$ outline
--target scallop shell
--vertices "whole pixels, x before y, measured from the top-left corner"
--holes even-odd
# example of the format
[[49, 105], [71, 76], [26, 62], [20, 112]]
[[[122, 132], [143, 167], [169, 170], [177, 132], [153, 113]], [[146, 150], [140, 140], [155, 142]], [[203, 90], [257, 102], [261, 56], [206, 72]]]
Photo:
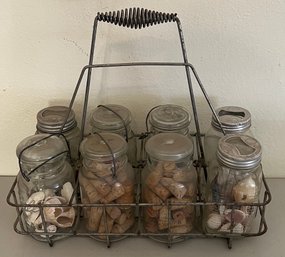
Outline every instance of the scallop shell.
[[230, 233], [230, 231], [231, 223], [227, 223], [223, 225], [222, 226], [219, 230], [219, 232]]
[[255, 182], [250, 175], [248, 177], [240, 181], [237, 185], [233, 187], [233, 195], [236, 202], [241, 203], [250, 203], [254, 202], [257, 194], [257, 187]]
[[244, 226], [241, 224], [239, 223], [235, 225], [233, 229], [233, 233], [237, 233], [240, 234], [244, 232]]
[[222, 224], [222, 216], [217, 213], [211, 213], [208, 218], [207, 220], [207, 224], [208, 228], [212, 229], [214, 230], [219, 229]]
[[[70, 182], [66, 182], [63, 186], [63, 188], [61, 190], [61, 196], [65, 198], [65, 199], [68, 204], [72, 196], [74, 190], [72, 184]], [[75, 196], [72, 201], [73, 204], [77, 203], [76, 202]]]

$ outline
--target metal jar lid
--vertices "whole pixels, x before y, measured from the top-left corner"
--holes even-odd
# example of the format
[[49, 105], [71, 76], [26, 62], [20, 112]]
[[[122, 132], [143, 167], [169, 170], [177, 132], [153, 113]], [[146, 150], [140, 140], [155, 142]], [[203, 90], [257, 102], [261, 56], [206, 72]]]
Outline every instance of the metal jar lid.
[[262, 151], [260, 143], [252, 137], [244, 135], [236, 134], [230, 134], [232, 135], [227, 135], [223, 137], [219, 140], [217, 154], [218, 161], [222, 164], [230, 168], [237, 169], [251, 169], [256, 167], [260, 164], [261, 160]]
[[[69, 110], [69, 108], [64, 106], [53, 106], [42, 109], [38, 112], [37, 117], [37, 129], [42, 132], [46, 133], [50, 133], [52, 134], [57, 133], [61, 130], [60, 129], [66, 118], [66, 116]], [[73, 110], [72, 109], [67, 120], [66, 124], [65, 124], [63, 129], [63, 133], [68, 131], [72, 129], [77, 126], [77, 123], [75, 119], [75, 114]]]
[[[240, 133], [245, 131], [250, 128], [251, 124], [251, 115], [249, 111], [241, 107], [233, 106], [227, 106], [216, 109], [216, 112], [218, 116], [225, 131], [225, 132], [229, 132]], [[219, 124], [214, 115], [212, 117], [212, 126], [216, 129], [220, 131], [221, 131]]]
[[[121, 129], [125, 127], [123, 126], [128, 126], [131, 122], [131, 114], [129, 110], [125, 107], [120, 105], [110, 104], [107, 105], [97, 107], [91, 116], [91, 126], [100, 130], [105, 131], [110, 131]], [[112, 110], [113, 111], [111, 111], [107, 109], [108, 108]], [[108, 107], [107, 108], [105, 108], [104, 106]]]
[[[85, 158], [96, 160], [102, 158], [112, 159], [112, 154], [113, 153], [114, 158], [117, 158], [127, 153], [127, 144], [124, 138], [121, 136], [117, 134], [111, 133], [100, 133], [100, 137], [98, 134], [92, 134], [85, 138], [82, 142], [80, 146], [80, 151], [84, 159]], [[109, 147], [111, 148], [112, 152], [110, 151]]]
[[159, 106], [151, 111], [149, 117], [149, 121], [152, 126], [160, 130], [171, 131], [183, 129], [188, 127], [190, 123], [191, 118], [188, 112], [182, 107], [177, 105], [167, 104]]
[[188, 156], [192, 157], [193, 153], [193, 144], [191, 140], [186, 136], [176, 133], [161, 133], [151, 137], [146, 143], [145, 149], [148, 155], [158, 160], [169, 161], [178, 161]]
[[[57, 162], [60, 159], [65, 159], [66, 154], [60, 155], [59, 154], [67, 151], [67, 147], [65, 143], [61, 138], [54, 135], [52, 137], [48, 134], [37, 134], [28, 137], [22, 140], [18, 145], [16, 151], [17, 156], [19, 157], [21, 152], [22, 152], [20, 161], [24, 163], [34, 164], [36, 166], [43, 162], [47, 160], [52, 159], [49, 163]], [[56, 156], [59, 155], [59, 158], [51, 159]], [[32, 144], [37, 143], [34, 145]]]

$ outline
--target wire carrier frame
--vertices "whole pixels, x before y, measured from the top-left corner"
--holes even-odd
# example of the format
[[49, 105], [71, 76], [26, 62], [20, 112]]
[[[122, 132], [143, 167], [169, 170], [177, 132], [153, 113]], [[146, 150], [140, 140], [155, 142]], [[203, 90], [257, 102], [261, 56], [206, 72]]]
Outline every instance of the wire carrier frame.
[[[81, 135], [81, 141], [84, 135], [89, 96], [92, 71], [94, 69], [101, 68], [145, 66], [180, 66], [185, 68], [186, 75], [196, 130], [195, 136], [197, 147], [197, 157], [196, 166], [199, 179], [202, 171], [206, 180], [207, 178], [207, 168], [205, 164], [204, 152], [197, 110], [191, 77], [192, 72], [213, 114], [218, 122], [223, 134], [225, 134], [223, 127], [212, 105], [205, 89], [193, 65], [189, 63], [181, 24], [177, 14], [170, 13], [164, 13], [137, 8], [132, 8], [114, 12], [98, 13], [94, 20], [89, 61], [88, 65], [84, 66], [82, 69], [73, 94], [69, 106], [69, 111], [61, 128], [61, 134], [66, 123], [72, 108], [85, 73], [87, 72], [87, 80], [85, 90], [84, 104], [82, 112]], [[29, 204], [20, 204], [16, 193], [17, 178], [14, 182], [7, 197], [7, 203], [16, 208], [17, 216], [14, 226], [14, 230], [19, 234], [30, 235], [39, 241], [48, 242], [51, 247], [56, 240], [68, 237], [75, 236], [87, 236], [106, 243], [108, 247], [114, 242], [129, 236], [148, 236], [160, 242], [166, 243], [170, 247], [174, 243], [183, 241], [190, 238], [209, 238], [218, 237], [226, 239], [229, 248], [231, 248], [233, 238], [250, 237], [263, 235], [267, 230], [267, 224], [265, 220], [265, 208], [271, 200], [271, 194], [269, 188], [263, 175], [262, 174], [263, 195], [261, 202], [250, 204], [207, 202], [202, 198], [199, 192], [196, 203], [187, 203], [182, 205], [192, 205], [197, 209], [202, 217], [203, 213], [203, 207], [213, 205], [228, 205], [233, 209], [240, 206], [253, 206], [257, 208], [257, 215], [260, 217], [257, 232], [239, 234], [225, 233], [207, 233], [201, 229], [194, 232], [182, 234], [176, 234], [169, 231], [164, 233], [148, 233], [143, 231], [141, 224], [141, 214], [138, 215], [136, 225], [132, 232], [127, 232], [123, 234], [83, 232], [78, 229], [80, 222], [80, 215], [78, 215], [72, 228], [68, 231], [52, 233], [48, 232], [43, 212], [43, 207], [57, 207], [60, 205]], [[183, 56], [183, 62], [133, 62], [123, 63], [93, 64], [98, 22], [104, 22], [133, 29], [140, 29], [168, 22], [176, 22]], [[80, 203], [72, 204], [72, 198], [68, 204], [59, 207], [71, 206], [75, 208], [79, 214], [82, 208], [87, 207], [103, 207], [106, 220], [106, 209], [115, 206], [124, 207], [137, 208], [140, 214], [144, 207], [151, 206], [155, 206], [158, 204], [140, 203], [140, 180], [138, 180], [137, 188], [136, 203], [130, 204], [84, 204]], [[30, 232], [25, 226], [23, 219], [23, 210], [27, 207], [38, 207], [43, 220], [44, 232]], [[73, 195], [73, 199], [79, 191], [78, 180]], [[167, 206], [169, 211], [171, 206], [180, 204], [168, 204], [161, 204]], [[98, 239], [98, 235], [105, 236], [105, 239]], [[139, 173], [141, 172], [141, 167], [138, 167]], [[201, 192], [201, 183], [198, 186]], [[142, 139], [138, 134], [138, 139]]]

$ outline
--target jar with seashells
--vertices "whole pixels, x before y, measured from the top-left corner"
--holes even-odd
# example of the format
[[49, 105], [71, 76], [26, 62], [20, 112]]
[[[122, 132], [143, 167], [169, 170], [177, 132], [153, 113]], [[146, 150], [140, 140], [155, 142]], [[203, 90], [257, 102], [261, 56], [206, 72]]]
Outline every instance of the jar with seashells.
[[[224, 132], [227, 134], [241, 134], [245, 135], [252, 136], [252, 132], [250, 128], [251, 126], [251, 116], [250, 112], [246, 109], [241, 107], [233, 106], [225, 106], [217, 109], [216, 112], [223, 128]], [[205, 159], [206, 163], [209, 168], [208, 179], [212, 180], [217, 174], [211, 172], [215, 171], [217, 166], [219, 165], [217, 160], [216, 153], [218, 146], [219, 139], [223, 137], [224, 135], [217, 120], [213, 114], [210, 128], [208, 130], [205, 135], [204, 143], [205, 147]]]
[[168, 233], [181, 234], [190, 232], [193, 229], [195, 220], [195, 207], [190, 204], [196, 202], [196, 196], [197, 180], [196, 171], [192, 165], [193, 149], [193, 144], [190, 139], [183, 135], [175, 133], [161, 133], [151, 137], [146, 143], [146, 150], [148, 157], [147, 165], [143, 171], [142, 178], [143, 183], [142, 196], [143, 203], [151, 204], [143, 208], [143, 218], [144, 228], [146, 232], [151, 233], [155, 236], [156, 233]]
[[[74, 189], [74, 173], [72, 168], [67, 160], [67, 146], [65, 141], [61, 138], [54, 135], [42, 134], [38, 134], [26, 138], [19, 143], [16, 150], [20, 166], [20, 171], [17, 177], [17, 181], [20, 203], [32, 205], [29, 207], [23, 207], [23, 220], [29, 232], [36, 232], [33, 236], [46, 238], [44, 232], [54, 233], [57, 232], [64, 232], [70, 229], [73, 225], [76, 214], [75, 210], [71, 205], [71, 201], [75, 202], [75, 197], [73, 193]], [[39, 207], [43, 204], [46, 205], [64, 205], [61, 207]], [[43, 225], [46, 224], [46, 232]]]
[[91, 207], [87, 206], [83, 207], [83, 221], [88, 232], [95, 232], [99, 233], [98, 239], [105, 240], [107, 236], [103, 233], [112, 233], [115, 237], [119, 237], [132, 228], [135, 222], [135, 206], [129, 204], [135, 203], [135, 188], [134, 173], [127, 157], [127, 144], [124, 138], [119, 135], [111, 133], [92, 134], [83, 140], [80, 146], [80, 151], [83, 157], [83, 165], [80, 171], [79, 177], [81, 200], [83, 204], [102, 204], [102, 206]]
[[125, 107], [120, 105], [114, 104], [108, 104], [106, 105], [101, 105], [97, 107], [94, 111], [91, 116], [90, 123], [92, 127], [92, 132], [101, 133], [114, 133], [119, 135], [125, 138], [127, 142], [128, 146], [128, 153], [127, 151], [128, 160], [133, 166], [137, 166], [137, 144], [135, 135], [132, 128], [132, 119], [131, 112]]
[[218, 174], [210, 181], [208, 181], [206, 197], [207, 201], [214, 204], [205, 206], [203, 226], [207, 233], [237, 234], [242, 234], [250, 231], [254, 224], [257, 208], [255, 204], [259, 202], [259, 195], [262, 183], [261, 152], [261, 146], [259, 142], [252, 137], [244, 135], [228, 135], [221, 138], [218, 145], [217, 158], [220, 165], [213, 170], [209, 170], [214, 174]]

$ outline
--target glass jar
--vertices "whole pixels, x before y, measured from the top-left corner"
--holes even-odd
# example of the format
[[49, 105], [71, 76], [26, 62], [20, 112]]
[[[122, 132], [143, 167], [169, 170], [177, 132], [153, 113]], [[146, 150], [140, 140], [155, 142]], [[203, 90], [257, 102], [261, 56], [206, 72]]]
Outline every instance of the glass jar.
[[149, 114], [149, 118], [150, 130], [153, 134], [159, 134], [157, 133], [167, 132], [178, 133], [190, 137], [189, 131], [189, 127], [191, 118], [190, 114], [182, 107], [177, 105], [169, 104], [165, 104], [167, 105], [161, 105], [151, 110]]
[[[64, 106], [52, 106], [43, 109], [38, 112], [37, 117], [37, 133], [42, 133], [55, 134], [59, 133], [62, 125], [66, 118], [69, 108]], [[80, 134], [80, 130], [77, 126], [77, 123], [75, 119], [75, 114], [72, 109], [66, 123], [63, 128], [63, 134], [66, 138], [69, 144], [71, 156], [71, 159], [73, 163], [78, 160], [79, 156]]]
[[[261, 156], [261, 146], [257, 140], [249, 136], [243, 135], [233, 134], [225, 136], [219, 140], [217, 155], [219, 166], [214, 168], [217, 170], [211, 172], [217, 175], [208, 183], [207, 190], [207, 202], [222, 203], [222, 205], [217, 205], [213, 204], [206, 208], [204, 222], [204, 227], [208, 233], [230, 233], [241, 234], [249, 231], [258, 207], [246, 204], [258, 203], [260, 190], [262, 181]], [[227, 203], [235, 203], [235, 205], [230, 205]]]
[[[114, 133], [103, 133], [99, 134], [92, 134], [83, 140], [80, 147], [80, 151], [83, 157], [83, 165], [79, 175], [79, 179], [81, 195], [81, 200], [83, 204], [106, 204], [105, 207], [84, 207], [83, 212], [86, 228], [89, 231], [101, 233], [109, 233], [122, 234], [131, 229], [135, 221], [135, 208], [127, 205], [135, 202], [135, 194], [134, 189], [135, 183], [133, 170], [131, 166], [128, 162], [127, 154], [127, 144], [124, 138]], [[111, 204], [122, 204], [122, 206], [107, 206]], [[105, 239], [104, 235], [99, 235], [99, 239]]]
[[[191, 140], [185, 136], [175, 133], [160, 133], [150, 138], [146, 143], [146, 151], [148, 155], [148, 160], [147, 165], [144, 169], [142, 179], [143, 184], [142, 199], [144, 203], [154, 204], [144, 208], [144, 212], [143, 221], [146, 232], [153, 233], [172, 233], [181, 234], [190, 232], [193, 229], [195, 217], [195, 209], [193, 205], [186, 205], [186, 203], [192, 203], [196, 201], [197, 179], [196, 172], [192, 164], [193, 148], [193, 144]], [[167, 206], [168, 202], [172, 206]]]
[[104, 132], [117, 134], [123, 137], [127, 140], [128, 144], [128, 154], [127, 152], [129, 162], [135, 167], [137, 163], [137, 150], [136, 139], [133, 131], [131, 128], [131, 123], [132, 119], [130, 111], [125, 107], [120, 105], [110, 104], [105, 105], [97, 107], [91, 116], [91, 120], [92, 132], [96, 132], [99, 133]]
[[[242, 134], [252, 136], [252, 133], [250, 129], [251, 125], [251, 115], [249, 111], [241, 107], [231, 106], [227, 106], [216, 109], [216, 112], [219, 118], [224, 130], [226, 134]], [[211, 126], [205, 135], [205, 139], [204, 143], [205, 149], [205, 159], [206, 163], [209, 168], [208, 170], [214, 170], [218, 165], [216, 153], [218, 146], [219, 139], [223, 137], [224, 135], [219, 125], [219, 124], [214, 115], [213, 114], [212, 119]], [[212, 174], [209, 171], [208, 178], [211, 180], [217, 174]]]
[[[21, 204], [36, 204], [35, 207], [25, 207], [23, 213], [24, 220], [27, 226], [28, 231], [35, 232], [44, 232], [43, 222], [39, 207], [36, 206], [40, 204], [68, 204], [72, 196], [74, 187], [74, 179], [72, 167], [66, 160], [67, 154], [67, 147], [65, 142], [60, 138], [54, 135], [43, 134], [39, 134], [28, 137], [21, 141], [17, 147], [16, 153], [20, 161], [20, 171], [17, 177], [18, 192]], [[61, 232], [73, 226], [75, 218], [75, 211], [73, 207], [44, 207], [43, 212], [48, 232]]]

